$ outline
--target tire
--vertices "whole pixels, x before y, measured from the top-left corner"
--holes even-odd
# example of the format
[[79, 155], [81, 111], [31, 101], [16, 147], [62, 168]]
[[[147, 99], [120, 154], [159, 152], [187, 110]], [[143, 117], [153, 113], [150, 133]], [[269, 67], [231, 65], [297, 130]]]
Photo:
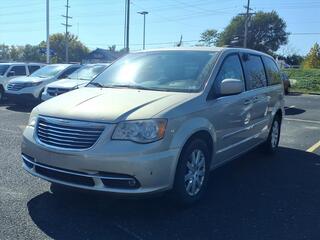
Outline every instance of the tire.
[[2, 87], [0, 87], [0, 103], [3, 102], [4, 98], [4, 91]]
[[281, 126], [281, 120], [279, 116], [280, 115], [276, 115], [273, 121], [268, 137], [266, 141], [263, 145], [263, 150], [267, 153], [271, 154], [275, 153], [278, 148], [279, 140], [280, 140]]
[[284, 92], [286, 96], [287, 95], [289, 94], [289, 90], [287, 89], [286, 88]]
[[[204, 194], [206, 190], [208, 182], [210, 166], [210, 152], [206, 142], [200, 139], [194, 139], [187, 143], [184, 147], [180, 155], [179, 161], [177, 166], [174, 185], [173, 190], [173, 196], [175, 200], [178, 204], [182, 206], [186, 206], [191, 205], [200, 200]], [[192, 163], [197, 164], [192, 166]]]

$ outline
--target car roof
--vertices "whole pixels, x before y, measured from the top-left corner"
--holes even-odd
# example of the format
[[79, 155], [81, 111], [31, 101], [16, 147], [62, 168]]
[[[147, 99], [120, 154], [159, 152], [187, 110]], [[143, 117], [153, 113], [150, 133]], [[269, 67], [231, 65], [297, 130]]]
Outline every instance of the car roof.
[[5, 63], [7, 62], [4, 62], [0, 63], [0, 65], [46, 65], [42, 63], [36, 63], [30, 62], [26, 63], [22, 62], [9, 62]]
[[236, 52], [242, 52], [254, 54], [263, 55], [268, 57], [272, 57], [269, 55], [255, 50], [244, 48], [224, 47], [173, 47], [169, 48], [165, 48], [153, 49], [139, 51], [131, 52], [134, 53], [150, 52], [173, 51], [198, 51], [217, 52], [222, 52], [226, 53], [231, 52], [229, 53]]

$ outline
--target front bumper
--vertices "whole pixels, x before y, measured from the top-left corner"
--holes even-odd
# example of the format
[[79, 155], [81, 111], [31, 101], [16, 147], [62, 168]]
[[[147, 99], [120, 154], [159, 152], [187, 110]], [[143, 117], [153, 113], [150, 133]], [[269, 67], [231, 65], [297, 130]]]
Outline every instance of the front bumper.
[[18, 101], [33, 100], [33, 101], [41, 99], [39, 97], [41, 93], [44, 86], [41, 84], [42, 85], [31, 87], [27, 87], [20, 90], [15, 91], [6, 89], [5, 94], [8, 98], [14, 101], [16, 100]]
[[24, 133], [22, 144], [22, 150], [23, 166], [25, 170], [34, 175], [48, 181], [79, 188], [113, 193], [128, 194], [139, 194], [154, 193], [171, 189], [173, 185], [176, 166], [178, 159], [179, 149], [161, 150], [161, 141], [149, 144], [140, 144], [124, 141], [110, 141], [110, 137], [107, 133], [99, 139], [97, 143], [92, 148], [81, 151], [68, 151], [51, 149], [38, 143], [34, 136], [34, 127], [27, 127]]

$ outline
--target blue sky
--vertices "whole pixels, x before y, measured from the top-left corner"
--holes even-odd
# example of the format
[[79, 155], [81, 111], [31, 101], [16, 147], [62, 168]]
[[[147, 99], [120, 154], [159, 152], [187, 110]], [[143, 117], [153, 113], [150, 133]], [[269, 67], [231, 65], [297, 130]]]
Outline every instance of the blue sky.
[[[229, 22], [234, 15], [244, 11], [243, 6], [248, 0], [131, 0], [130, 49], [135, 50], [142, 48], [142, 31], [143, 17], [137, 14], [138, 11], [145, 10], [151, 13], [147, 15], [146, 38], [147, 48], [153, 48], [173, 46], [183, 34], [184, 46], [191, 46], [196, 44], [201, 32], [209, 28], [213, 28], [221, 31]], [[123, 48], [124, 16], [124, 0], [70, 0], [70, 15], [72, 15], [70, 32], [76, 34], [91, 49], [98, 47], [104, 48], [116, 44], [118, 49]], [[298, 34], [303, 33], [320, 33], [319, 23], [320, 7], [320, 0], [251, 0], [253, 11], [261, 10], [266, 11], [276, 10], [287, 23], [287, 31], [294, 34], [290, 36], [288, 46], [282, 48], [279, 52], [288, 53], [296, 52], [305, 55], [315, 42], [320, 42], [320, 34]], [[36, 44], [45, 39], [45, 0], [1, 0], [0, 17], [0, 43], [19, 45], [30, 44]], [[65, 6], [66, 0], [50, 0], [50, 33], [63, 32], [65, 28], [60, 24], [65, 20], [60, 16], [65, 13]]]

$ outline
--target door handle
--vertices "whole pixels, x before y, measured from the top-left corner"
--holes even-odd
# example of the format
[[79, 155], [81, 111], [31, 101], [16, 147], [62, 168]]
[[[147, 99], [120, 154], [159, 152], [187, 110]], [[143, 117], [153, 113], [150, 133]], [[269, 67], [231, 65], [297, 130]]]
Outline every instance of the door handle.
[[244, 105], [248, 105], [252, 103], [252, 100], [251, 99], [247, 99], [245, 100], [244, 101]]

